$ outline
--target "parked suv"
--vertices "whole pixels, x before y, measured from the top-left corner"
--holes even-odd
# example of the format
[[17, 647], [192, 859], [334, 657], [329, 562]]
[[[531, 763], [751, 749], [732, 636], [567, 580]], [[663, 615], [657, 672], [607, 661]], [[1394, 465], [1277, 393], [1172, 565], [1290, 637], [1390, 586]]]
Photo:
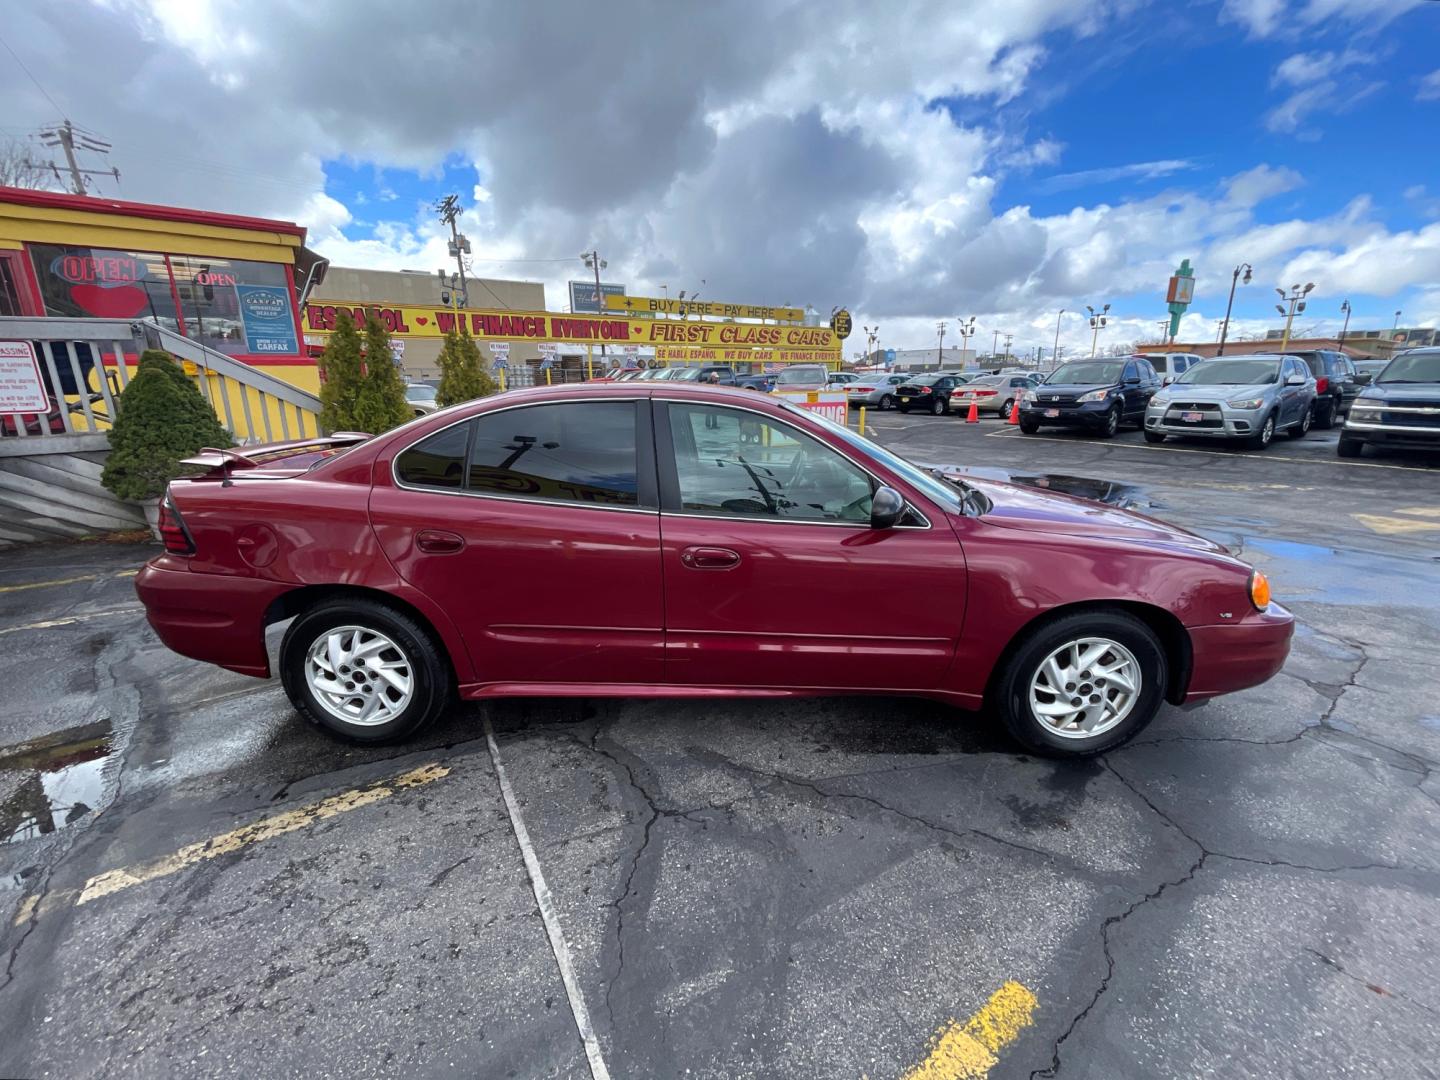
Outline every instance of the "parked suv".
[[1357, 369], [1348, 357], [1338, 352], [1325, 350], [1287, 351], [1288, 355], [1295, 356], [1306, 363], [1317, 382], [1314, 423], [1317, 428], [1328, 429], [1341, 419], [1359, 392], [1362, 383], [1356, 380]]
[[1313, 420], [1316, 381], [1303, 361], [1291, 355], [1255, 354], [1209, 359], [1195, 366], [1151, 398], [1144, 418], [1145, 441], [1158, 444], [1173, 435], [1245, 440], [1251, 449], [1266, 449], [1278, 431], [1285, 430], [1295, 439], [1307, 434]]
[[1365, 445], [1440, 449], [1440, 347], [1410, 350], [1397, 354], [1370, 384], [1362, 389], [1353, 401], [1337, 446], [1340, 457], [1359, 457]]
[[1149, 361], [1164, 384], [1172, 382], [1192, 366], [1201, 362], [1203, 358], [1197, 354], [1173, 352], [1170, 353], [1145, 354], [1145, 358]]
[[923, 409], [937, 416], [944, 415], [949, 411], [952, 394], [965, 382], [963, 377], [954, 373], [934, 372], [917, 376], [896, 388], [896, 398], [900, 412], [908, 413], [913, 409]]
[[1084, 427], [1108, 438], [1115, 435], [1121, 423], [1128, 422], [1143, 426], [1146, 405], [1161, 385], [1159, 377], [1146, 357], [1133, 356], [1128, 358], [1078, 360], [1064, 363], [1033, 389], [1022, 393], [1019, 425], [1024, 433], [1032, 434], [1045, 425]]

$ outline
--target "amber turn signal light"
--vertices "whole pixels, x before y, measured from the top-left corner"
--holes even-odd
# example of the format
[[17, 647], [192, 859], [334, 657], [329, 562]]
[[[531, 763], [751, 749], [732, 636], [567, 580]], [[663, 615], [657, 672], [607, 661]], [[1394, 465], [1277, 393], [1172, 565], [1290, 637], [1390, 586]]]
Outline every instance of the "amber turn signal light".
[[1256, 569], [1252, 573], [1249, 584], [1249, 591], [1251, 602], [1257, 610], [1266, 610], [1271, 600], [1271, 591], [1269, 582], [1265, 575]]

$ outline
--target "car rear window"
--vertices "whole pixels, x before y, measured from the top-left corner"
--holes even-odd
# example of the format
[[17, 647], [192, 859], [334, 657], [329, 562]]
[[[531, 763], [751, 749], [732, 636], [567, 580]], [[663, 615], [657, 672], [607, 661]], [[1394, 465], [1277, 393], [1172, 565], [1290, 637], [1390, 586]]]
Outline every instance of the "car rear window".
[[630, 402], [568, 402], [502, 410], [477, 417], [469, 457], [467, 488], [473, 492], [593, 504], [636, 505], [638, 500], [635, 406]]

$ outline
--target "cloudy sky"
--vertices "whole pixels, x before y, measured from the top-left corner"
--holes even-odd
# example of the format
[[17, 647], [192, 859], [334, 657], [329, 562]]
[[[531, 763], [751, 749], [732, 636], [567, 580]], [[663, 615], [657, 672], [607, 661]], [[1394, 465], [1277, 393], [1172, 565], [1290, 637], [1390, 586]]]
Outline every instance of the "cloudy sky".
[[62, 114], [113, 141], [122, 183], [101, 183], [100, 194], [298, 220], [336, 265], [435, 270], [447, 260], [431, 203], [451, 191], [461, 196], [477, 274], [545, 281], [551, 308], [565, 306], [564, 280], [584, 275], [576, 253], [597, 246], [610, 265], [604, 276], [642, 294], [696, 290], [716, 301], [850, 307], [857, 325], [879, 323], [884, 346], [933, 346], [937, 321], [975, 317], [985, 351], [998, 330], [1020, 351], [1052, 344], [1059, 309], [1062, 343], [1089, 348], [1082, 307], [1112, 303], [1111, 343], [1156, 336], [1167, 278], [1182, 257], [1198, 268], [1197, 295], [1180, 337], [1213, 340], [1236, 264], [1252, 262], [1256, 281], [1235, 300], [1240, 330], [1273, 326], [1274, 285], [1317, 283], [1303, 326], [1338, 330], [1341, 300], [1350, 299], [1358, 328], [1440, 323], [1440, 4], [1431, 0], [1227, 0], [1181, 4], [1125, 0], [965, 0], [681, 5], [672, 2], [528, 3], [446, 0], [14, 0], [0, 29], [0, 136], [17, 139]]

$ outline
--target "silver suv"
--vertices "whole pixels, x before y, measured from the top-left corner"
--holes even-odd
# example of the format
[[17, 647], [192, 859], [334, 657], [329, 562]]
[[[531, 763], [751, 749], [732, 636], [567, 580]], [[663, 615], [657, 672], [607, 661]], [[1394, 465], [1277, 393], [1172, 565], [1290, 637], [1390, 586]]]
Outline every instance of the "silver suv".
[[1147, 442], [1160, 443], [1169, 435], [1245, 440], [1250, 449], [1266, 449], [1279, 430], [1286, 430], [1293, 439], [1307, 435], [1313, 421], [1316, 381], [1306, 364], [1296, 357], [1276, 354], [1253, 354], [1209, 359], [1191, 367], [1152, 397], [1145, 411], [1144, 436]]

